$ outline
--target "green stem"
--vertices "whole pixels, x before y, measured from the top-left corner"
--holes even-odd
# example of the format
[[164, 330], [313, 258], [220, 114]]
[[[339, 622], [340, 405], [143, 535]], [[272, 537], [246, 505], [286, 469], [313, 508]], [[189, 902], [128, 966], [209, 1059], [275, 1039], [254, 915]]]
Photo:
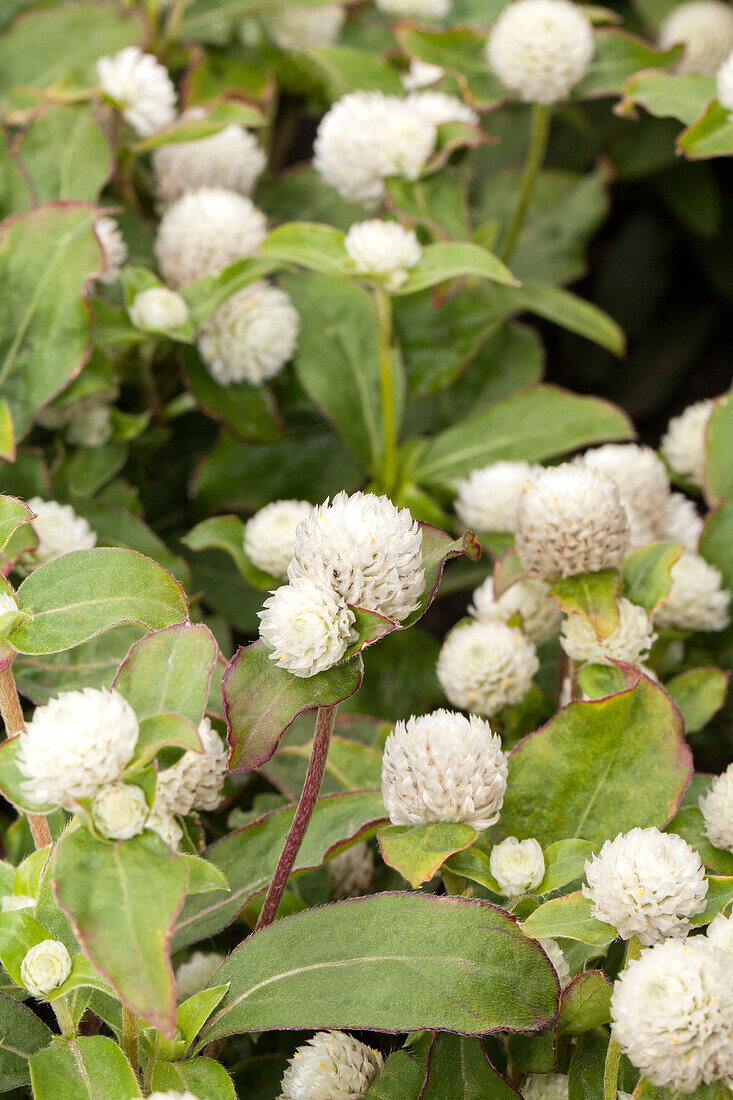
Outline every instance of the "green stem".
[[123, 1005], [122, 1010], [122, 1049], [137, 1077], [139, 1070], [139, 1020], [136, 1014]]
[[155, 1063], [152, 1057], [149, 1057], [144, 1069], [144, 1092], [147, 1096], [152, 1090], [152, 1086], [153, 1072]]
[[[612, 1034], [608, 1046], [604, 1070], [603, 1100], [617, 1100], [618, 1088], [618, 1076], [622, 1049]], [[624, 962], [624, 967], [631, 961], [639, 957], [641, 946], [637, 937], [633, 936], [627, 944]]]
[[61, 1033], [64, 1038], [69, 1038], [74, 1034], [75, 1028], [73, 1019], [64, 996], [50, 1002], [51, 1007], [56, 1017]]
[[381, 477], [382, 485], [385, 493], [390, 496], [396, 488], [397, 474], [397, 435], [393, 367], [392, 328], [392, 312], [390, 294], [381, 286], [375, 286], [374, 293], [378, 322], [378, 349], [384, 438]]
[[535, 181], [545, 159], [551, 119], [551, 108], [543, 104], [534, 104], [532, 108], [530, 136], [528, 150], [520, 187], [519, 199], [500, 254], [501, 259], [506, 263], [510, 259], [522, 226]]

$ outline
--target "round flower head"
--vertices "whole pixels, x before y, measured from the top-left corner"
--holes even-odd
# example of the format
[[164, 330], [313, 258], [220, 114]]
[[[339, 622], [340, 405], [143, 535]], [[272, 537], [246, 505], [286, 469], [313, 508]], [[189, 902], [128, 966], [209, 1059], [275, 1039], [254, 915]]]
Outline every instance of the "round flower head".
[[149, 816], [147, 821], [146, 828], [155, 832], [172, 850], [177, 850], [181, 841], [183, 834], [182, 830], [173, 815], [169, 813], [160, 813], [153, 811]]
[[382, 796], [391, 822], [396, 825], [413, 825], [440, 821], [465, 823], [480, 831], [494, 824], [498, 819], [506, 790], [507, 766], [499, 736], [492, 732], [489, 723], [473, 715], [467, 716], [441, 709], [430, 714], [397, 722], [385, 745], [382, 764]]
[[417, 608], [425, 583], [422, 561], [422, 530], [406, 508], [398, 509], [387, 497], [359, 492], [350, 495], [343, 492], [316, 508], [297, 527], [293, 557], [287, 570], [291, 581], [303, 576], [335, 590], [348, 605], [360, 607], [401, 622]]
[[266, 218], [247, 197], [222, 188], [209, 187], [186, 193], [168, 208], [161, 219], [155, 244], [155, 255], [166, 282], [176, 289], [215, 272], [232, 263], [255, 253], [266, 234]]
[[260, 281], [246, 287], [227, 300], [207, 321], [198, 334], [198, 349], [209, 371], [218, 383], [225, 386], [241, 382], [257, 385], [275, 376], [292, 356], [296, 348], [299, 323], [299, 316], [286, 293], [266, 282]]
[[74, 446], [81, 446], [89, 448], [103, 446], [112, 436], [112, 415], [109, 406], [103, 404], [91, 405], [84, 403], [80, 403], [82, 407], [70, 417], [65, 435], [67, 442]]
[[437, 129], [414, 104], [395, 96], [388, 96], [378, 92], [357, 91], [346, 95], [334, 104], [321, 121], [314, 146], [314, 167], [345, 199], [374, 207], [384, 195], [384, 179], [393, 175], [413, 180], [419, 176], [434, 149], [437, 136]]
[[282, 1080], [280, 1100], [363, 1100], [371, 1084], [383, 1069], [384, 1061], [381, 1054], [346, 1033], [339, 1031], [324, 1031], [317, 1033], [306, 1043], [298, 1048], [290, 1061]]
[[588, 70], [595, 49], [592, 26], [584, 11], [569, 0], [516, 0], [503, 10], [491, 32], [487, 46], [487, 57], [490, 65], [504, 86], [518, 93], [521, 99], [531, 103], [552, 104], [566, 100], [572, 90], [582, 79]]
[[297, 525], [312, 512], [312, 505], [306, 501], [294, 500], [281, 500], [270, 503], [256, 513], [247, 523], [244, 536], [244, 551], [256, 567], [276, 577], [284, 577], [293, 554]]
[[122, 113], [125, 120], [140, 137], [146, 137], [171, 124], [176, 117], [176, 93], [167, 71], [152, 54], [144, 54], [137, 46], [131, 46], [123, 49], [113, 56], [105, 56], [96, 62], [97, 75], [102, 91]]
[[61, 505], [53, 501], [44, 501], [40, 498], [34, 496], [27, 503], [36, 514], [31, 524], [38, 541], [37, 547], [22, 554], [14, 568], [23, 575], [27, 575], [40, 566], [74, 551], [93, 548], [96, 544], [96, 535], [89, 526], [86, 520], [78, 516], [69, 505]]
[[557, 634], [560, 628], [562, 616], [557, 599], [549, 595], [549, 585], [539, 579], [522, 579], [514, 583], [497, 599], [494, 595], [494, 579], [490, 576], [474, 591], [469, 612], [480, 622], [500, 622], [508, 624], [518, 616], [523, 632], [535, 642], [545, 641]]
[[[158, 195], [165, 206], [179, 199], [184, 193], [210, 187], [222, 188], [245, 195], [250, 195], [266, 162], [265, 153], [254, 135], [239, 125], [233, 124], [212, 135], [195, 141], [169, 143], [156, 149], [153, 155], [153, 164]], [[196, 119], [206, 115], [200, 108], [185, 112], [184, 118]]]
[[453, 705], [489, 717], [493, 716], [505, 706], [520, 703], [529, 690], [539, 665], [534, 646], [520, 631], [497, 622], [476, 622], [457, 626], [447, 637], [440, 652], [437, 667], [437, 676], [448, 699]]
[[562, 950], [554, 939], [550, 938], [543, 938], [539, 940], [541, 946], [549, 958], [557, 975], [561, 989], [565, 987], [570, 980], [570, 970], [566, 959]]
[[722, 913], [717, 915], [708, 927], [706, 934], [706, 938], [713, 946], [722, 950], [733, 956], [733, 917], [727, 917]]
[[644, 608], [640, 607], [621, 597], [618, 601], [619, 623], [608, 637], [599, 640], [592, 625], [580, 614], [571, 614], [566, 617], [561, 630], [561, 646], [572, 660], [606, 664], [614, 660], [624, 661], [636, 665], [644, 663], [656, 638], [650, 618]]
[[708, 792], [699, 799], [699, 806], [705, 820], [705, 829], [710, 842], [717, 848], [733, 851], [733, 763], [725, 771], [714, 779]]
[[307, 577], [300, 577], [279, 588], [264, 602], [262, 611], [258, 613], [261, 621], [259, 633], [264, 643], [273, 650], [270, 657], [278, 666], [299, 677], [310, 677], [338, 663], [343, 657], [349, 645], [356, 640], [357, 634], [354, 628], [354, 614], [339, 595], [318, 582]]
[[699, 486], [703, 485], [706, 450], [706, 437], [707, 427], [716, 402], [712, 399], [698, 402], [688, 407], [678, 416], [671, 419], [661, 443], [662, 454], [673, 471], [677, 474], [686, 476], [690, 481]]
[[96, 279], [100, 282], [107, 285], [114, 283], [118, 279], [122, 266], [126, 263], [128, 256], [128, 250], [121, 231], [115, 219], [109, 216], [104, 216], [97, 219], [94, 224], [94, 230], [101, 248], [104, 270]]
[[66, 946], [61, 942], [50, 938], [31, 947], [25, 955], [21, 964], [20, 977], [24, 986], [34, 997], [44, 998], [62, 985], [71, 974], [72, 962]]
[[470, 125], [478, 125], [479, 121], [478, 115], [460, 99], [456, 96], [437, 91], [416, 93], [407, 97], [407, 102], [413, 105], [436, 127], [453, 122], [464, 123]]
[[228, 751], [226, 746], [208, 718], [204, 717], [198, 727], [197, 732], [203, 748], [202, 752], [187, 750], [175, 764], [158, 774], [154, 810], [161, 815], [187, 815], [194, 809], [211, 811], [217, 809], [222, 799], [222, 789], [227, 772]]
[[377, 0], [377, 7], [390, 15], [403, 18], [412, 18], [424, 21], [432, 21], [441, 20], [448, 14], [451, 4], [451, 0]]
[[698, 513], [694, 503], [681, 493], [673, 492], [666, 497], [655, 530], [655, 539], [668, 539], [678, 542], [687, 549], [696, 550], [702, 533], [704, 522]]
[[19, 735], [18, 768], [27, 781], [25, 787], [30, 798], [37, 803], [50, 802], [72, 811], [78, 799], [92, 797], [105, 785], [116, 782], [132, 756], [138, 736], [138, 723], [134, 712], [125, 699], [115, 690], [86, 688], [80, 691], [63, 692], [35, 710], [33, 717]]
[[268, 8], [261, 12], [262, 21], [270, 38], [283, 50], [305, 50], [315, 47], [332, 45], [337, 42], [344, 24], [346, 14], [343, 6], [337, 2], [311, 7], [293, 4]]
[[614, 926], [624, 940], [636, 935], [643, 945], [658, 943], [666, 937], [682, 938], [690, 931], [689, 917], [699, 913], [705, 908], [708, 887], [700, 857], [683, 839], [675, 834], [662, 833], [655, 827], [643, 829], [637, 827], [625, 834], [620, 834], [612, 841], [606, 841], [598, 854], [585, 864], [587, 884], [583, 886], [583, 895], [592, 900], [594, 917]]
[[654, 540], [660, 507], [669, 495], [669, 481], [664, 464], [652, 448], [629, 443], [625, 444], [608, 444], [585, 452], [581, 460], [582, 464], [611, 478], [615, 483], [629, 519], [631, 536], [630, 547], [634, 549]]
[[490, 865], [491, 873], [499, 886], [502, 894], [509, 898], [516, 898], [534, 890], [542, 881], [545, 871], [543, 850], [535, 838], [529, 838], [520, 842], [516, 837], [510, 836], [500, 843], [493, 846], [490, 853]]
[[662, 25], [659, 34], [659, 45], [664, 51], [680, 43], [685, 47], [677, 66], [677, 72], [715, 74], [733, 48], [733, 11], [730, 5], [722, 0], [690, 0], [673, 9]]
[[187, 303], [178, 293], [166, 287], [151, 287], [136, 294], [129, 310], [130, 319], [138, 329], [153, 331], [164, 331], [177, 328], [185, 324], [189, 316]]
[[367, 842], [363, 841], [351, 846], [328, 862], [327, 866], [331, 900], [337, 900], [353, 897], [361, 897], [373, 890], [375, 869], [373, 853]]
[[522, 461], [501, 461], [476, 470], [457, 484], [457, 497], [454, 508], [461, 521], [467, 528], [482, 532], [499, 532], [514, 533], [516, 529], [517, 511], [519, 501], [526, 484], [541, 468]]
[[92, 805], [92, 817], [96, 828], [104, 836], [112, 840], [126, 840], [143, 832], [149, 812], [144, 793], [140, 787], [123, 783], [113, 783], [103, 787], [96, 793]]
[[402, 74], [401, 80], [406, 91], [416, 91], [438, 83], [446, 73], [441, 67], [416, 59], [412, 59], [408, 70]]
[[611, 1002], [613, 1035], [631, 1061], [651, 1084], [692, 1093], [702, 1082], [711, 1083], [733, 1072], [733, 956], [710, 944], [705, 937], [697, 936], [684, 941], [670, 939], [643, 952], [639, 958], [630, 963], [614, 985]]
[[383, 282], [388, 290], [397, 290], [407, 281], [408, 271], [418, 263], [422, 254], [422, 249], [413, 230], [404, 228], [398, 223], [372, 219], [352, 225], [345, 237], [345, 248], [355, 267], [357, 272], [376, 277]]
[[729, 111], [733, 111], [733, 53], [731, 53], [722, 64], [718, 70], [716, 76], [716, 87], [717, 97], [722, 107]]
[[19, 895], [11, 894], [0, 897], [0, 912], [4, 913], [20, 911], [35, 908], [36, 902], [35, 898], [29, 895]]
[[672, 584], [666, 601], [653, 612], [655, 625], [664, 629], [713, 632], [725, 629], [730, 621], [729, 609], [730, 592], [722, 588], [722, 577], [718, 570], [693, 551], [685, 550], [671, 568]]
[[568, 463], [556, 467], [540, 470], [525, 486], [518, 503], [516, 542], [519, 559], [527, 575], [551, 579], [616, 567], [624, 558], [629, 542], [629, 524], [616, 484], [606, 476], [579, 464]]
[[212, 976], [224, 960], [224, 955], [214, 952], [195, 951], [188, 960], [178, 966], [175, 971], [177, 1001], [181, 1003], [207, 986]]

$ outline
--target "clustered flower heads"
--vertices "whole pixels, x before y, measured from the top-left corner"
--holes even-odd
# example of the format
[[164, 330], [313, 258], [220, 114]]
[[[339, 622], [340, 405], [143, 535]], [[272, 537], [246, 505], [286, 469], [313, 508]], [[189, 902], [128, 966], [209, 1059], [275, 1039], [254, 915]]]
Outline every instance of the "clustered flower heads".
[[144, 793], [141, 788], [130, 784], [120, 783], [111, 783], [98, 790], [93, 801], [91, 811], [95, 826], [102, 835], [113, 840], [129, 839], [143, 831], [148, 817], [148, 808]]
[[611, 478], [617, 486], [621, 501], [628, 515], [631, 532], [631, 549], [639, 547], [663, 535], [657, 530], [659, 523], [660, 505], [669, 496], [669, 481], [664, 463], [650, 447], [628, 443], [624, 444], [609, 444], [586, 451], [580, 460], [586, 466]]
[[399, 223], [372, 219], [352, 225], [346, 235], [344, 243], [346, 251], [358, 272], [378, 278], [389, 291], [398, 290], [408, 280], [408, 272], [420, 261], [422, 250], [414, 231], [403, 227]]
[[[212, 135], [193, 141], [168, 143], [157, 148], [152, 157], [158, 195], [164, 205], [169, 205], [185, 193], [211, 187], [222, 188], [245, 195], [250, 195], [257, 179], [265, 166], [266, 156], [256, 137], [241, 126], [233, 124]], [[195, 119], [206, 115], [202, 109], [184, 112], [182, 119]]]
[[677, 474], [686, 476], [693, 483], [699, 486], [703, 485], [706, 450], [706, 437], [707, 427], [715, 405], [714, 400], [704, 400], [687, 407], [680, 415], [671, 419], [661, 443], [661, 452], [672, 470]]
[[279, 500], [266, 505], [251, 517], [246, 526], [243, 545], [246, 553], [256, 567], [273, 576], [284, 577], [294, 550], [296, 529], [298, 524], [310, 514], [313, 506], [308, 502], [299, 500]]
[[198, 349], [209, 371], [218, 383], [224, 386], [242, 382], [257, 385], [275, 376], [292, 356], [296, 348], [299, 325], [299, 315], [285, 292], [265, 281], [257, 281], [233, 295], [205, 322], [198, 335]]
[[545, 871], [545, 865], [543, 851], [536, 839], [530, 838], [520, 841], [516, 837], [510, 836], [500, 843], [493, 846], [490, 853], [490, 870], [502, 893], [509, 898], [516, 898], [534, 890], [542, 881]]
[[705, 907], [708, 887], [700, 857], [682, 838], [674, 834], [662, 833], [654, 827], [642, 829], [637, 827], [611, 841], [606, 841], [598, 854], [585, 864], [587, 884], [583, 886], [583, 894], [593, 902], [593, 916], [614, 926], [625, 940], [635, 935], [643, 945], [660, 943], [666, 937], [684, 938], [690, 930], [689, 918], [701, 912]]
[[150, 331], [164, 331], [177, 328], [185, 324], [189, 315], [187, 303], [178, 293], [166, 287], [151, 287], [136, 294], [129, 309], [130, 319], [137, 328]]
[[45, 501], [38, 497], [29, 498], [28, 504], [35, 514], [31, 525], [39, 543], [35, 549], [23, 552], [14, 568], [23, 575], [27, 575], [38, 567], [74, 551], [93, 548], [96, 544], [96, 536], [85, 519], [76, 515], [71, 506], [59, 504], [53, 501]]
[[558, 601], [549, 594], [549, 585], [542, 580], [522, 578], [514, 583], [498, 598], [494, 595], [494, 578], [490, 576], [474, 591], [469, 613], [481, 622], [499, 622], [508, 624], [518, 616], [525, 634], [535, 642], [545, 641], [557, 634], [560, 628], [562, 616]]
[[67, 979], [71, 973], [72, 963], [68, 950], [62, 942], [50, 938], [31, 947], [25, 955], [21, 963], [20, 976], [23, 985], [34, 997], [44, 998], [60, 987]]
[[118, 108], [134, 131], [141, 137], [147, 137], [173, 122], [176, 114], [176, 93], [167, 71], [153, 55], [145, 54], [135, 45], [123, 49], [113, 56], [102, 57], [96, 64], [97, 75], [103, 92]]
[[714, 74], [733, 49], [733, 11], [728, 3], [718, 0], [690, 0], [673, 9], [662, 25], [659, 36], [659, 46], [666, 51], [679, 43], [685, 47], [677, 66], [677, 72]]
[[310, 677], [333, 666], [342, 659], [348, 647], [358, 637], [354, 628], [355, 617], [343, 598], [333, 590], [307, 576], [293, 578], [289, 584], [281, 586], [265, 601], [260, 612], [260, 637], [273, 651], [270, 657], [282, 668], [299, 677]]
[[265, 9], [261, 13], [261, 19], [270, 38], [283, 50], [305, 50], [315, 47], [333, 45], [338, 39], [344, 24], [346, 14], [344, 6], [338, 3], [328, 3], [313, 7], [309, 7], [299, 4], [286, 4]]
[[715, 847], [733, 852], [733, 763], [723, 773], [714, 779], [708, 792], [699, 798], [699, 806], [704, 819], [707, 836]]
[[672, 584], [667, 598], [653, 613], [654, 622], [659, 628], [692, 631], [719, 631], [725, 629], [730, 621], [729, 609], [731, 593], [722, 587], [722, 576], [718, 570], [693, 551], [686, 550], [670, 569]]
[[615, 482], [609, 477], [576, 463], [568, 463], [538, 471], [525, 486], [518, 504], [516, 542], [518, 556], [527, 576], [555, 579], [619, 566], [625, 555], [629, 544], [629, 522]]
[[721, 65], [716, 75], [716, 87], [717, 97], [722, 107], [733, 112], [733, 51]]
[[467, 716], [441, 709], [427, 715], [398, 722], [386, 741], [382, 763], [382, 796], [391, 822], [396, 825], [413, 825], [439, 821], [465, 823], [481, 831], [498, 821], [506, 788], [507, 766], [500, 739], [487, 722], [473, 715]]
[[128, 249], [120, 229], [115, 219], [110, 216], [102, 216], [95, 221], [94, 228], [101, 250], [104, 267], [104, 271], [97, 277], [98, 281], [106, 285], [112, 284], [118, 279], [122, 266], [126, 263], [128, 256]]
[[583, 78], [588, 70], [595, 48], [591, 23], [581, 8], [568, 0], [516, 0], [503, 10], [491, 32], [487, 46], [487, 59], [504, 86], [518, 93], [523, 100], [534, 103], [553, 104], [565, 100], [571, 91]]
[[525, 697], [539, 668], [539, 663], [533, 643], [518, 630], [499, 622], [474, 622], [459, 625], [448, 635], [440, 652], [437, 667], [438, 679], [449, 701], [455, 706], [489, 717], [499, 712], [504, 706], [517, 704]]
[[296, 1050], [282, 1079], [280, 1100], [363, 1100], [371, 1084], [383, 1069], [384, 1061], [382, 1054], [342, 1031], [323, 1031], [316, 1034]]
[[175, 975], [177, 1001], [181, 1003], [206, 987], [215, 972], [224, 960], [224, 955], [217, 952], [194, 951], [190, 957], [176, 968]]
[[451, 0], [377, 0], [377, 7], [388, 14], [405, 18], [413, 18], [421, 20], [441, 20], [448, 14], [451, 4]]
[[502, 461], [475, 470], [467, 477], [458, 483], [455, 510], [460, 520], [466, 527], [481, 532], [499, 532], [514, 533], [516, 529], [518, 503], [528, 481], [542, 468], [523, 461]]
[[187, 750], [175, 764], [158, 774], [154, 810], [161, 815], [176, 815], [185, 816], [195, 809], [212, 811], [218, 807], [221, 801], [221, 793], [227, 770], [227, 748], [208, 718], [204, 716], [197, 730], [203, 751]]
[[647, 658], [656, 638], [651, 621], [645, 609], [622, 597], [618, 599], [619, 623], [607, 638], [599, 638], [590, 622], [579, 614], [568, 615], [563, 622], [561, 633], [561, 645], [568, 656], [573, 660], [606, 664], [616, 660], [636, 665], [643, 664]]

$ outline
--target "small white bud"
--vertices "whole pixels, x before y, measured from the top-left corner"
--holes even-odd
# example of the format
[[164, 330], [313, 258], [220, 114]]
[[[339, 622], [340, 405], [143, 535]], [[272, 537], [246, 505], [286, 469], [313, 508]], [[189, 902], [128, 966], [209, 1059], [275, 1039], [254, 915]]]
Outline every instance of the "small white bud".
[[579, 614], [569, 614], [562, 625], [560, 644], [568, 656], [575, 661], [607, 664], [615, 660], [623, 661], [635, 665], [643, 664], [647, 658], [656, 638], [650, 618], [644, 609], [622, 597], [618, 599], [619, 623], [607, 638], [599, 639], [592, 624]]
[[94, 797], [91, 811], [95, 827], [104, 836], [112, 840], [124, 840], [132, 838], [143, 831], [149, 812], [144, 793], [138, 786], [122, 783], [112, 783], [101, 788]]
[[715, 405], [714, 399], [701, 401], [689, 406], [679, 415], [670, 420], [665, 434], [661, 442], [661, 451], [671, 469], [677, 474], [686, 476], [693, 483], [699, 486], [703, 485], [706, 453], [706, 439], [707, 427]]
[[108, 405], [100, 404], [92, 405], [85, 403], [80, 403], [80, 407], [70, 417], [66, 431], [66, 441], [72, 445], [90, 448], [103, 446], [111, 437], [113, 431], [111, 410]]
[[143, 330], [160, 331], [175, 329], [185, 324], [189, 316], [188, 307], [184, 299], [177, 293], [166, 287], [151, 287], [136, 294], [129, 310], [130, 318], [135, 326]]
[[329, 861], [327, 865], [331, 900], [337, 900], [353, 897], [360, 897], [372, 891], [374, 887], [375, 864], [373, 852], [367, 842], [363, 841], [351, 846]]
[[520, 841], [515, 837], [510, 836], [500, 843], [493, 846], [490, 853], [490, 865], [491, 873], [505, 896], [509, 898], [516, 898], [533, 891], [542, 881], [545, 871], [545, 865], [543, 851], [536, 839], [530, 838]]
[[21, 964], [20, 975], [23, 985], [34, 997], [43, 998], [50, 994], [64, 983], [71, 973], [72, 963], [68, 950], [62, 942], [49, 939], [37, 944], [27, 952]]
[[561, 989], [565, 987], [570, 980], [570, 970], [566, 959], [562, 950], [554, 939], [550, 938], [543, 938], [538, 941], [548, 956], [556, 972]]
[[176, 968], [175, 973], [177, 1000], [180, 1003], [204, 989], [209, 983], [212, 976], [224, 960], [224, 955], [217, 952], [194, 951], [190, 957]]
[[263, 9], [260, 14], [269, 37], [283, 50], [306, 50], [316, 47], [333, 45], [338, 40], [345, 21], [346, 13], [344, 6], [337, 3], [328, 3], [312, 7], [296, 4], [284, 4]]
[[104, 267], [104, 272], [97, 277], [99, 282], [108, 285], [114, 283], [118, 279], [122, 266], [126, 263], [128, 256], [128, 250], [121, 231], [115, 219], [109, 216], [104, 216], [97, 219], [94, 224], [94, 230], [101, 248]]

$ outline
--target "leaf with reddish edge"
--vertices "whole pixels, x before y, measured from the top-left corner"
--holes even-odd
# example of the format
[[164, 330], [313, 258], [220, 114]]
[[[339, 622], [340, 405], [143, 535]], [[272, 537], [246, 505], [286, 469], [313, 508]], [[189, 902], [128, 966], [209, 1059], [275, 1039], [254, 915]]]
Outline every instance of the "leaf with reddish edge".
[[442, 577], [445, 564], [449, 559], [464, 555], [472, 561], [477, 561], [481, 555], [481, 547], [473, 532], [467, 531], [460, 539], [452, 539], [446, 532], [427, 523], [421, 523], [422, 537], [422, 556], [425, 575], [425, 585], [418, 608], [402, 622], [403, 627], [411, 626], [419, 620], [431, 604], [436, 594]]
[[577, 976], [562, 990], [560, 1010], [558, 1021], [558, 1030], [564, 1034], [577, 1035], [597, 1027], [603, 1027], [610, 1022], [611, 984], [600, 970], [591, 970]]
[[606, 639], [619, 625], [619, 611], [616, 597], [621, 584], [621, 577], [617, 569], [607, 569], [594, 573], [586, 573], [564, 578], [556, 582], [550, 592], [557, 598], [561, 609], [566, 615], [575, 614], [579, 615], [588, 622], [600, 639]]
[[418, 1100], [468, 1100], [475, 1097], [489, 1097], [493, 1100], [514, 1100], [522, 1094], [493, 1067], [477, 1038], [470, 1038], [443, 1032], [435, 1036], [430, 1048], [423, 1087]]
[[516, 551], [512, 548], [504, 552], [496, 563], [493, 580], [493, 590], [495, 598], [498, 599], [516, 582], [525, 578], [526, 576]]
[[29, 506], [16, 497], [3, 494], [0, 498], [0, 550], [5, 548], [14, 532], [21, 526], [30, 522], [34, 514]]
[[672, 581], [670, 569], [682, 554], [681, 544], [671, 541], [658, 541], [642, 547], [628, 555], [621, 565], [621, 573], [623, 584], [621, 595], [638, 605], [643, 607], [650, 613], [654, 610], [667, 598]]
[[378, 841], [383, 861], [396, 870], [415, 888], [430, 880], [439, 870], [445, 860], [456, 853], [470, 847], [476, 839], [477, 833], [471, 826], [459, 823], [433, 822], [412, 826], [402, 826], [390, 825], [380, 831]]
[[112, 685], [129, 701], [139, 720], [169, 712], [185, 717], [196, 726], [204, 716], [211, 678], [219, 653], [215, 638], [207, 626], [186, 621], [146, 635], [132, 647], [117, 671]]
[[665, 831], [681, 836], [693, 849], [697, 851], [706, 867], [720, 875], [727, 876], [733, 875], [733, 852], [715, 847], [711, 843], [708, 837], [705, 823], [701, 812], [697, 805], [689, 805], [681, 808], [677, 815], [670, 822]]
[[269, 590], [277, 587], [285, 581], [263, 571], [256, 567], [244, 550], [245, 525], [239, 517], [234, 515], [220, 515], [204, 520], [198, 524], [182, 538], [182, 542], [192, 550], [197, 551], [214, 548], [222, 550], [230, 556], [241, 575], [254, 587], [264, 590]]

